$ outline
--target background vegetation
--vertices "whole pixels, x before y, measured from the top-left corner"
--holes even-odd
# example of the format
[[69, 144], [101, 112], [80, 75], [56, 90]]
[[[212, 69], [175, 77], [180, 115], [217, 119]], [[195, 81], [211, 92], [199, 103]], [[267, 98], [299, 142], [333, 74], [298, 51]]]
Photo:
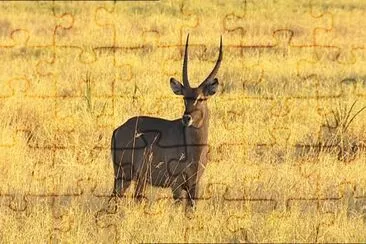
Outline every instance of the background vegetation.
[[[218, 0], [213, 2], [177, 1], [98, 3], [45, 2], [31, 3], [17, 2], [1, 3], [0, 12], [0, 168], [1, 175], [0, 194], [0, 242], [84, 242], [106, 243], [111, 241], [126, 242], [365, 242], [366, 167], [364, 150], [366, 113], [360, 112], [345, 130], [343, 125], [366, 105], [365, 64], [366, 27], [364, 20], [366, 5], [363, 1], [229, 1]], [[220, 34], [224, 44], [224, 58], [219, 74], [220, 92], [208, 102], [211, 112], [209, 164], [200, 183], [200, 200], [196, 213], [188, 218], [182, 206], [173, 206], [170, 190], [146, 187], [147, 200], [137, 205], [129, 196], [117, 203], [117, 209], [107, 203], [113, 184], [113, 170], [110, 155], [110, 138], [113, 130], [131, 116], [148, 115], [173, 119], [182, 116], [183, 101], [171, 92], [168, 81], [171, 76], [181, 78], [182, 48], [187, 32], [191, 36], [189, 75], [192, 84], [198, 85], [211, 70], [217, 58]]]

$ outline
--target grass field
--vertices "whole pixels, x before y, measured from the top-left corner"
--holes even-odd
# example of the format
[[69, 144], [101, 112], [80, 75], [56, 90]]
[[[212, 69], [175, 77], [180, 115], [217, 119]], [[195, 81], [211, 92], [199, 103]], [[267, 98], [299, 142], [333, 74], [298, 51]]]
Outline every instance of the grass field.
[[[195, 1], [117, 2], [37, 2], [4, 2], [0, 6], [0, 240], [4, 243], [45, 243], [218, 242], [366, 242], [366, 112], [357, 113], [366, 105], [366, 25], [364, 21], [366, 6], [364, 1], [217, 1], [199, 3]], [[122, 201], [107, 203], [113, 186], [113, 169], [110, 154], [110, 140], [113, 130], [132, 116], [145, 115], [175, 119], [183, 114], [183, 98], [174, 95], [169, 86], [170, 77], [181, 79], [183, 43], [190, 32], [189, 73], [191, 84], [197, 85], [208, 75], [217, 59], [220, 34], [223, 38], [224, 58], [218, 75], [220, 91], [208, 101], [211, 114], [209, 133], [209, 162], [200, 182], [200, 199], [194, 215], [186, 216], [183, 206], [174, 206], [170, 190], [147, 187], [145, 194], [148, 199], [138, 204], [131, 198], [133, 186]]]

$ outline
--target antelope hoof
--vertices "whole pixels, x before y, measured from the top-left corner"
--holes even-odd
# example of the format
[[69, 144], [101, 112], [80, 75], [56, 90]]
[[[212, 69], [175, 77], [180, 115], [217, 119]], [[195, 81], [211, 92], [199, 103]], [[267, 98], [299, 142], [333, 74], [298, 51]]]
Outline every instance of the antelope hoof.
[[144, 196], [142, 195], [138, 195], [134, 197], [135, 201], [135, 202], [139, 203], [142, 202], [143, 198], [144, 200]]
[[195, 207], [191, 206], [187, 206], [185, 210], [185, 215], [188, 219], [192, 219], [195, 215], [195, 209], [196, 211]]
[[176, 199], [174, 199], [174, 204], [173, 202], [174, 206], [178, 206], [177, 207], [182, 205], [182, 199], [180, 198]]

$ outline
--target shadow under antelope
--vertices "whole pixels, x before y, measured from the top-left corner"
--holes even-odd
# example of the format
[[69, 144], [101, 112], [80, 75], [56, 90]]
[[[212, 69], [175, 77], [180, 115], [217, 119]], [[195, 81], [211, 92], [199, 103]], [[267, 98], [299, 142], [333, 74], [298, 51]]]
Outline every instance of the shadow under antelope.
[[190, 87], [187, 68], [188, 64], [188, 50], [189, 34], [186, 41], [183, 65], [183, 85], [174, 78], [170, 78], [170, 85], [173, 92], [177, 95], [183, 96], [185, 108], [183, 116], [175, 120], [168, 120], [160, 118], [141, 116], [131, 118], [121, 126], [114, 130], [111, 142], [111, 148], [115, 179], [114, 184], [113, 195], [121, 197], [130, 185], [132, 180], [136, 182], [134, 198], [141, 199], [146, 184], [162, 187], [171, 187], [174, 201], [181, 202], [184, 197], [181, 192], [186, 191], [189, 206], [194, 207], [197, 196], [199, 180], [205, 168], [207, 161], [208, 143], [209, 111], [207, 105], [207, 99], [216, 93], [218, 86], [218, 79], [215, 77], [219, 69], [222, 59], [222, 37], [220, 41], [220, 45], [218, 59], [213, 69], [206, 79], [196, 88]]

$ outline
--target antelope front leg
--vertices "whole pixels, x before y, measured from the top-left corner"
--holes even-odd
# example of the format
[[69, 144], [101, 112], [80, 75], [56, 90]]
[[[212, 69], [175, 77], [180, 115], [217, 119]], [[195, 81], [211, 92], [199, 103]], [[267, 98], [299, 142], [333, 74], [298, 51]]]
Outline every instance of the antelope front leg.
[[115, 173], [114, 186], [112, 196], [123, 197], [123, 196], [125, 192], [128, 188], [130, 186], [132, 177], [131, 176], [128, 172], [130, 172], [128, 170], [124, 170], [121, 163], [120, 165], [119, 163], [118, 167], [115, 167]]
[[141, 179], [139, 180], [137, 180], [136, 185], [134, 197], [136, 201], [140, 202], [142, 200], [143, 196], [144, 189], [145, 187], [145, 182], [146, 184], [145, 180]]

